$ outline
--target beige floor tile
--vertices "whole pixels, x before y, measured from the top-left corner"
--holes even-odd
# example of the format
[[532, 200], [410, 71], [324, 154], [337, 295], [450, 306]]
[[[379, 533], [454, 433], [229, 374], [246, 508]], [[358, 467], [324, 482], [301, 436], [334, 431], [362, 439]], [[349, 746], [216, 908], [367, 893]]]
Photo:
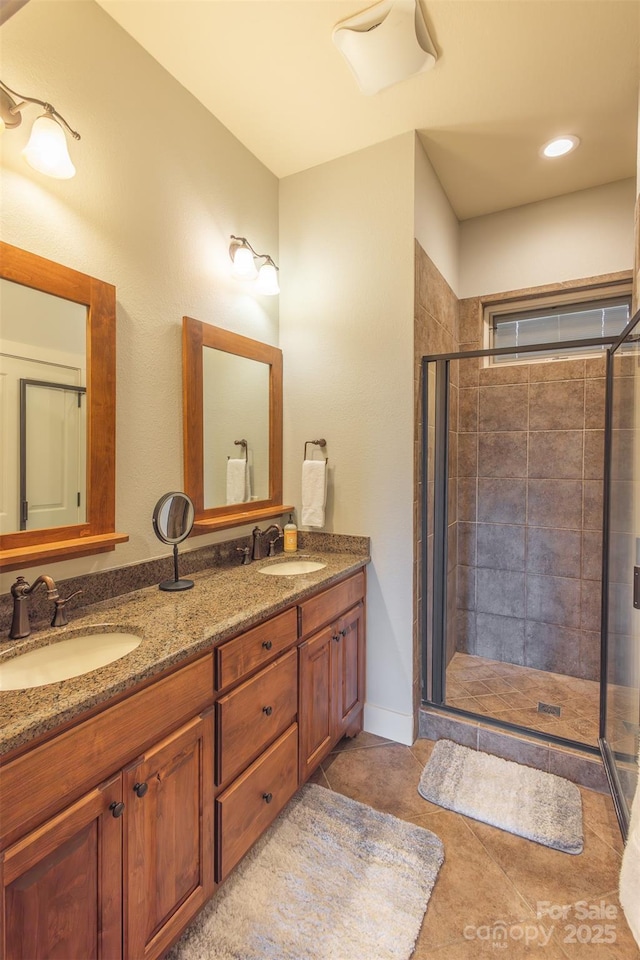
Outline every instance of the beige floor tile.
[[481, 712], [485, 715], [499, 715], [510, 709], [510, 706], [507, 699], [497, 694], [489, 694], [487, 695], [477, 695], [475, 698], [480, 705]]
[[452, 678], [447, 675], [446, 682], [446, 689], [447, 697], [453, 697], [460, 696], [464, 688], [460, 682]]
[[572, 904], [567, 911], [567, 917], [557, 923], [556, 934], [564, 952], [564, 956], [572, 960], [638, 960], [640, 951], [630, 931], [618, 899], [617, 893], [614, 891], [595, 900]]
[[599, 726], [596, 721], [584, 718], [580, 719], [567, 721], [569, 726], [575, 731], [574, 739], [587, 743], [596, 744], [599, 736]]
[[325, 787], [330, 788], [330, 786], [323, 769], [320, 765], [316, 770], [311, 776], [307, 782], [319, 785]]
[[438, 876], [416, 947], [422, 951], [464, 939], [466, 928], [503, 920], [508, 922], [533, 918], [533, 912], [516, 890], [504, 872], [491, 857], [484, 846], [465, 825], [464, 820], [459, 815], [445, 811], [425, 818], [422, 824], [437, 835], [444, 842], [445, 860]]
[[[469, 938], [436, 948], [425, 948], [418, 942], [416, 950], [412, 956], [412, 960], [476, 960], [476, 958], [504, 958], [504, 960], [530, 960], [535, 957], [539, 960], [565, 960], [566, 956], [561, 945], [553, 934], [549, 937], [548, 928], [534, 921], [522, 923], [517, 923], [505, 928], [501, 926], [482, 925], [475, 937], [471, 929], [467, 931]], [[600, 960], [595, 954], [591, 960]], [[498, 939], [505, 936], [506, 940]]]
[[417, 785], [423, 765], [417, 760], [408, 747], [397, 744], [391, 744], [360, 750], [348, 750], [332, 754], [323, 762], [322, 766], [331, 788], [352, 798], [368, 804], [376, 809], [401, 817], [420, 813], [424, 801], [417, 792]]
[[583, 853], [578, 856], [572, 856], [493, 828], [474, 820], [468, 820], [469, 827], [483, 844], [493, 859], [499, 864], [528, 903], [534, 910], [539, 902], [545, 901], [570, 903], [600, 895], [616, 886], [620, 863], [610, 847], [585, 824], [584, 833], [585, 842]]
[[476, 697], [466, 696], [464, 697], [447, 698], [447, 705], [455, 708], [477, 713], [481, 712], [481, 705]]
[[482, 680], [478, 679], [471, 680], [461, 680], [460, 685], [462, 689], [460, 696], [466, 696], [489, 695], [491, 692]]
[[435, 741], [422, 738], [423, 739], [417, 739], [409, 749], [412, 754], [424, 768], [435, 746]]
[[502, 694], [502, 698], [508, 703], [511, 709], [524, 709], [535, 710], [537, 707], [537, 703], [534, 698], [526, 693], [514, 689], [510, 694]]
[[580, 787], [582, 797], [583, 815], [584, 820], [592, 831], [610, 846], [618, 856], [622, 856], [623, 842], [612, 799], [609, 795], [603, 794]]

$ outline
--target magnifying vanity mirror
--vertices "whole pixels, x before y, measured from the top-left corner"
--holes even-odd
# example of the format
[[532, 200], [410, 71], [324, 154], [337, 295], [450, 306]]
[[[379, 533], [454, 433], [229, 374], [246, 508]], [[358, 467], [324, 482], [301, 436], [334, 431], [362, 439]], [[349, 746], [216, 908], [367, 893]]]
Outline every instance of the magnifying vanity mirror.
[[114, 286], [5, 243], [0, 243], [0, 371], [2, 427], [0, 438], [0, 569], [11, 570], [47, 559], [65, 559], [112, 550], [128, 536], [115, 533], [115, 290]]
[[185, 487], [195, 506], [195, 531], [202, 533], [278, 516], [294, 508], [282, 503], [282, 353], [279, 349], [188, 317], [183, 317], [184, 455]]
[[181, 492], [170, 492], [161, 497], [154, 510], [152, 519], [153, 527], [157, 537], [164, 543], [173, 545], [174, 579], [161, 582], [158, 588], [165, 591], [177, 591], [189, 589], [194, 586], [194, 581], [186, 579], [180, 579], [178, 573], [178, 544], [188, 537], [193, 527], [195, 513], [193, 503], [187, 495]]

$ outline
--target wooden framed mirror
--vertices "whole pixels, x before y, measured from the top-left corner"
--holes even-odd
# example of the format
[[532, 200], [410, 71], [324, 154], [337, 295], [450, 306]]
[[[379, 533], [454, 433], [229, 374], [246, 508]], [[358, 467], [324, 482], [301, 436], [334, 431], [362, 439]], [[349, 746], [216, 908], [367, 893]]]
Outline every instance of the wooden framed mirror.
[[0, 381], [3, 388], [2, 476], [0, 506], [0, 570], [18, 569], [45, 560], [60, 560], [109, 551], [129, 537], [115, 532], [115, 290], [114, 286], [3, 242], [0, 246], [0, 302], [1, 306]]
[[282, 503], [282, 352], [277, 348], [188, 317], [183, 317], [183, 403], [184, 485], [195, 506], [194, 533], [204, 533], [276, 517], [294, 508]]

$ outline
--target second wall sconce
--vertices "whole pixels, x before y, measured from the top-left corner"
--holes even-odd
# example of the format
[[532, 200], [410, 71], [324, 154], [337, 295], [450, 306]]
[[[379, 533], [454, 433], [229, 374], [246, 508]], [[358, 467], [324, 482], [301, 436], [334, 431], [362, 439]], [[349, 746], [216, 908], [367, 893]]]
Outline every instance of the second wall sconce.
[[22, 109], [29, 104], [35, 104], [44, 108], [44, 112], [34, 122], [29, 140], [22, 153], [28, 164], [36, 170], [48, 176], [58, 179], [68, 179], [74, 176], [76, 171], [69, 155], [63, 124], [75, 140], [80, 140], [80, 134], [73, 130], [65, 120], [50, 103], [34, 98], [24, 96], [19, 94], [0, 81], [0, 132], [17, 127], [22, 123]]
[[[277, 273], [279, 269], [270, 256], [266, 254], [258, 254], [251, 245], [246, 238], [231, 235], [231, 243], [229, 249], [229, 254], [233, 264], [232, 269], [232, 275], [235, 279], [244, 280], [256, 280], [256, 291], [264, 295], [276, 295], [280, 292]], [[257, 267], [256, 261], [264, 261]]]

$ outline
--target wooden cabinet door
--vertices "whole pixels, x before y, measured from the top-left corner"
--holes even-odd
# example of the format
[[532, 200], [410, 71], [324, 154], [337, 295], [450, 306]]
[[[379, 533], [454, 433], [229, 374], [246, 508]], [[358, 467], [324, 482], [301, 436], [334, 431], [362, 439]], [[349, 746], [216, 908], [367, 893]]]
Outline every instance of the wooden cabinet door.
[[299, 650], [299, 710], [298, 714], [299, 742], [300, 782], [303, 783], [330, 749], [333, 742], [333, 729], [331, 703], [331, 664], [333, 637], [334, 630], [328, 627], [300, 645]]
[[347, 731], [362, 709], [364, 694], [364, 627], [363, 606], [361, 602], [341, 618], [333, 628], [332, 659], [332, 705], [335, 739], [340, 739]]
[[6, 960], [67, 960], [72, 957], [81, 960], [116, 960], [122, 956], [122, 818], [121, 807], [111, 808], [122, 800], [122, 777], [118, 775], [85, 795], [69, 807], [7, 848], [0, 856], [0, 871], [2, 875], [4, 931], [0, 954]]
[[138, 761], [124, 771], [124, 796], [127, 807], [124, 842], [124, 955], [131, 960], [143, 960], [159, 957], [214, 892], [213, 714], [210, 710], [185, 725], [151, 749]]

